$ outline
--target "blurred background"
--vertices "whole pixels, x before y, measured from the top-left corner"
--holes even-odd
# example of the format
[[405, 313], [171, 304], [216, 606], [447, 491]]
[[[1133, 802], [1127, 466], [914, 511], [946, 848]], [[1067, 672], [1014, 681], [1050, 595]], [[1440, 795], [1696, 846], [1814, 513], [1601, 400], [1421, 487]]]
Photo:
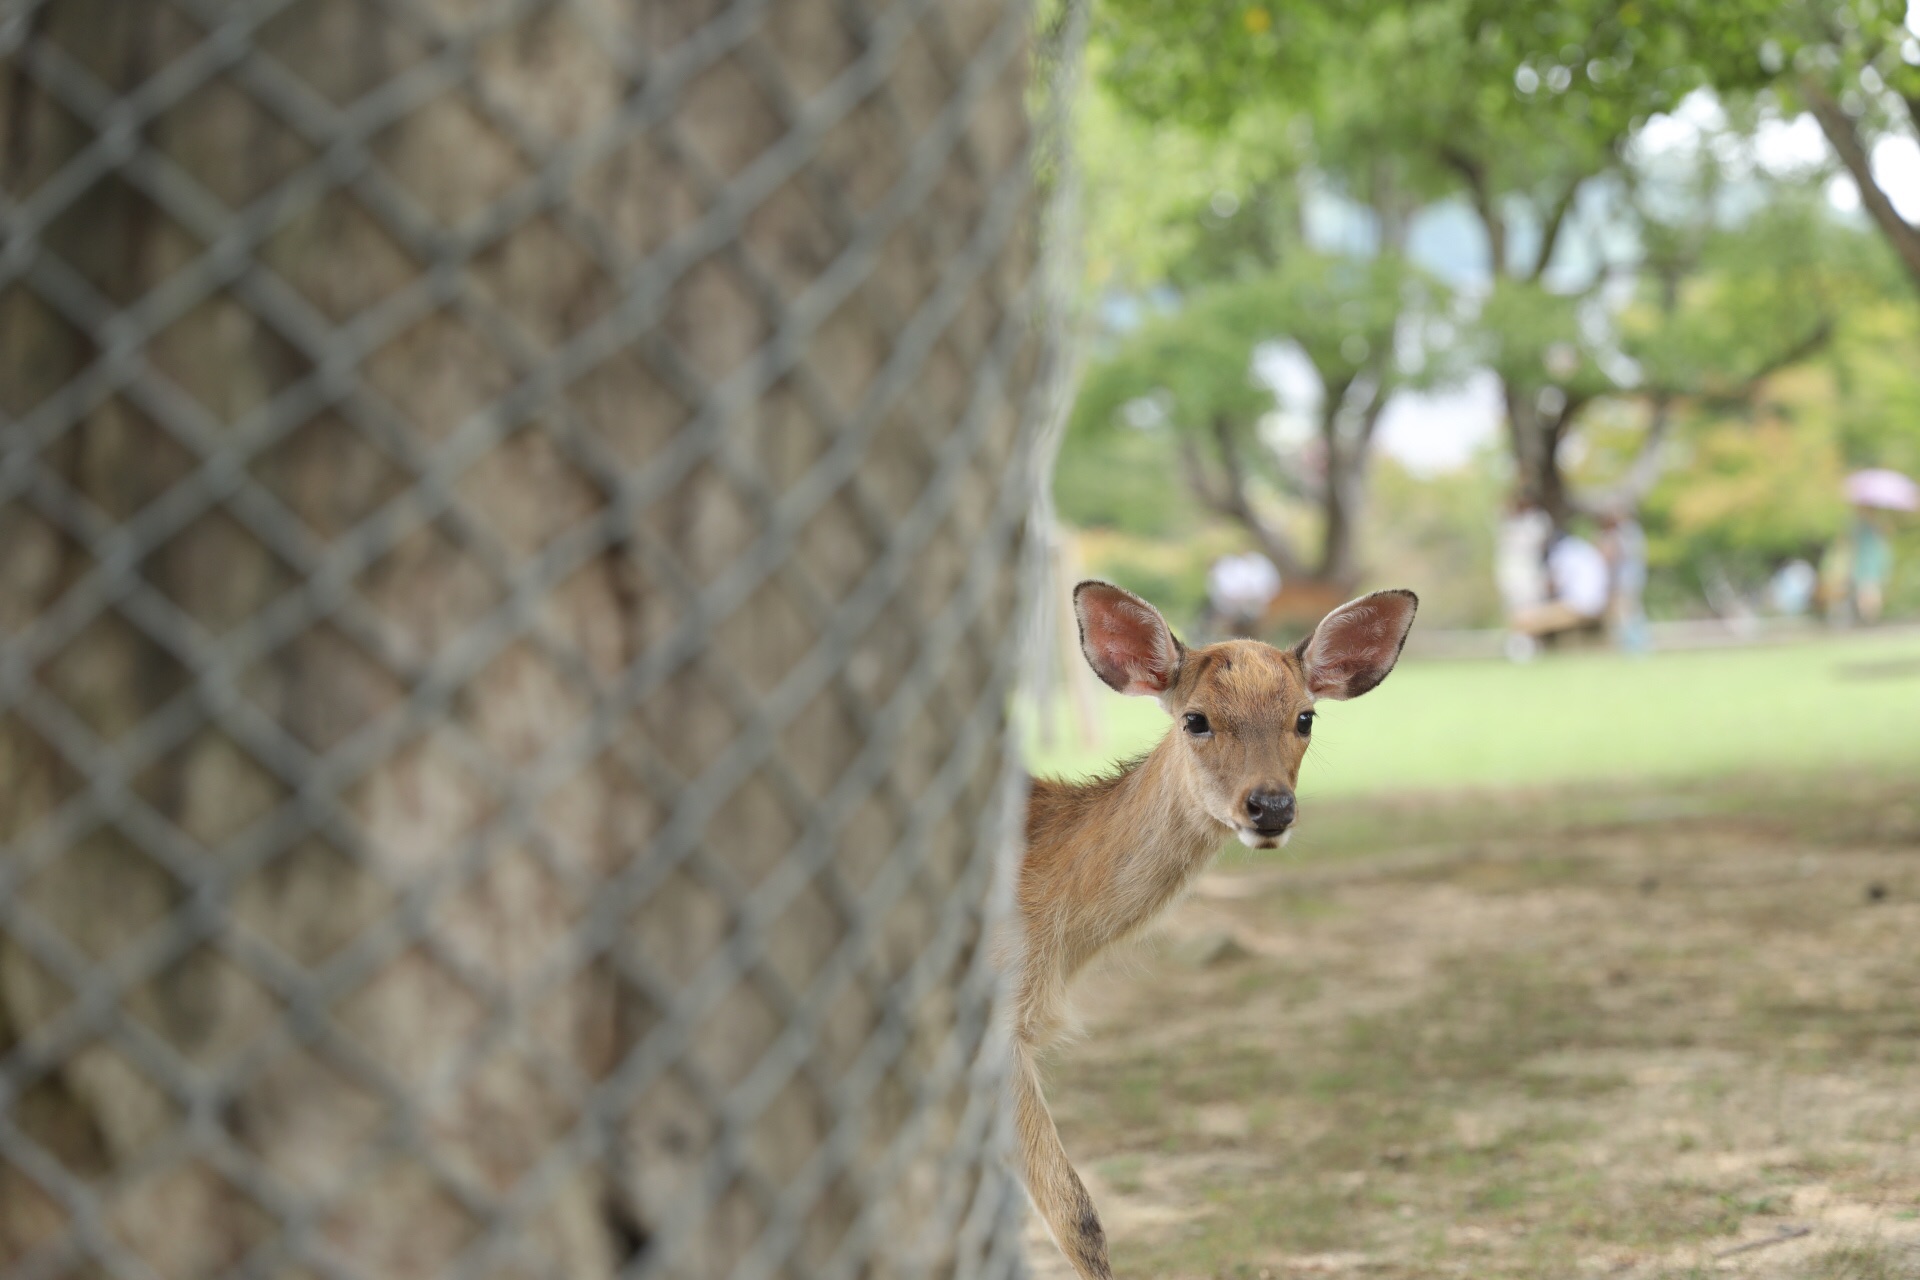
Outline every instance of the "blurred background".
[[1124, 1277], [1920, 1277], [1920, 90], [1920, 19], [1888, 0], [0, 0], [0, 1278], [7, 1280], [757, 1280], [1058, 1274], [1008, 1165], [999, 961], [1026, 767], [1083, 775], [1153, 742], [1166, 719], [1091, 682], [1063, 613], [1075, 577], [1105, 575], [1159, 603], [1185, 638], [1299, 636], [1336, 603], [1377, 585], [1421, 593], [1413, 648], [1381, 690], [1321, 712], [1286, 855], [1227, 854], [1162, 926], [1081, 983], [1084, 1035], [1049, 1061], [1049, 1097], [1103, 1214]]
[[[1104, 576], [1154, 600], [1188, 641], [1245, 634], [1289, 644], [1335, 603], [1375, 587], [1413, 587], [1422, 605], [1405, 660], [1378, 693], [1322, 711], [1302, 778], [1303, 822], [1286, 855], [1230, 853], [1159, 937], [1090, 981], [1086, 1040], [1055, 1059], [1064, 1136], [1095, 1170], [1120, 1270], [1163, 1275], [1920, 1276], [1920, 1024], [1913, 1019], [1920, 835], [1920, 65], [1920, 12], [1897, 3], [1194, 3], [1100, 0], [1074, 125], [1084, 185], [1083, 368], [1053, 478], [1061, 576]], [[1082, 776], [1152, 746], [1168, 723], [1158, 707], [1101, 688], [1064, 639], [1027, 724], [1037, 768]]]
[[[1084, 181], [1083, 374], [1053, 478], [1063, 566], [1118, 581], [1156, 601], [1186, 636], [1297, 637], [1332, 604], [1377, 586], [1412, 586], [1423, 598], [1414, 656], [1555, 662], [1556, 675], [1462, 668], [1418, 677], [1460, 685], [1495, 739], [1538, 722], [1533, 697], [1555, 698], [1586, 758], [1472, 748], [1450, 773], [1369, 757], [1382, 788], [1644, 771], [1818, 758], [1920, 750], [1887, 705], [1914, 686], [1855, 687], [1833, 673], [1843, 653], [1893, 660], [1920, 611], [1920, 303], [1919, 43], [1903, 5], [1699, 6], [1435, 6], [1361, 14], [1320, 6], [1205, 5], [1188, 14], [1120, 1], [1099, 7], [1074, 129]], [[1042, 760], [1073, 765], [1077, 749], [1131, 740], [1133, 710], [1103, 701], [1099, 721], [1046, 721]], [[1581, 717], [1635, 691], [1686, 740], [1624, 747]], [[1796, 748], [1742, 718], [1742, 694], [1791, 688], [1832, 710], [1803, 714]], [[1775, 653], [1680, 660], [1669, 655], [1761, 645]]]

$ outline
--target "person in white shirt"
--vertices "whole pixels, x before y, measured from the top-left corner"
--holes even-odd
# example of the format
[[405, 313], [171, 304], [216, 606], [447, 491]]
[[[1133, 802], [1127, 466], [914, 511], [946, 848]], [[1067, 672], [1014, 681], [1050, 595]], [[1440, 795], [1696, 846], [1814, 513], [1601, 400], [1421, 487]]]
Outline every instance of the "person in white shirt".
[[1549, 597], [1545, 569], [1545, 553], [1552, 534], [1552, 520], [1546, 511], [1523, 496], [1516, 496], [1509, 504], [1496, 532], [1495, 555], [1496, 583], [1506, 612], [1510, 616], [1543, 603]]
[[1549, 594], [1545, 562], [1547, 544], [1552, 535], [1552, 520], [1547, 512], [1523, 493], [1515, 493], [1508, 503], [1495, 533], [1495, 579], [1509, 628], [1505, 643], [1506, 654], [1514, 662], [1528, 661], [1538, 648], [1535, 638], [1518, 626], [1518, 619], [1547, 601]]
[[1282, 586], [1281, 574], [1270, 558], [1256, 550], [1241, 554], [1223, 556], [1211, 566], [1208, 575], [1208, 593], [1213, 625], [1224, 628], [1229, 634], [1249, 634]]
[[1611, 596], [1611, 575], [1605, 557], [1592, 542], [1574, 535], [1564, 535], [1552, 543], [1546, 555], [1546, 576], [1552, 598], [1514, 613], [1509, 623], [1512, 635], [1526, 641], [1525, 647], [1509, 642], [1508, 656], [1519, 662], [1531, 657], [1538, 639], [1600, 623], [1606, 614]]
[[1574, 535], [1567, 535], [1556, 541], [1548, 552], [1548, 577], [1553, 589], [1553, 602], [1564, 606], [1583, 621], [1597, 620], [1605, 614], [1610, 594], [1610, 572], [1604, 556], [1593, 543]]

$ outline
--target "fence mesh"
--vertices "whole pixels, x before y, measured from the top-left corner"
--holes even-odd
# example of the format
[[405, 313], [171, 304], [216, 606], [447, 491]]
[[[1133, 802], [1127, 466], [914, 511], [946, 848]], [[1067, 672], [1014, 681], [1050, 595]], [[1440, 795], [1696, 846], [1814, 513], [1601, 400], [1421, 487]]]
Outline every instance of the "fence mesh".
[[[0, 29], [0, 1277], [1008, 1276], [1019, 1272], [1017, 1187], [1004, 1168], [992, 934], [1006, 879], [1013, 773], [1004, 744], [1036, 447], [1058, 402], [1060, 355], [1034, 316], [1059, 273], [1036, 268], [1055, 99], [1031, 126], [1033, 15], [1020, 3], [933, 0], [5, 0]], [[1067, 67], [1077, 13], [1069, 6], [1041, 45]]]

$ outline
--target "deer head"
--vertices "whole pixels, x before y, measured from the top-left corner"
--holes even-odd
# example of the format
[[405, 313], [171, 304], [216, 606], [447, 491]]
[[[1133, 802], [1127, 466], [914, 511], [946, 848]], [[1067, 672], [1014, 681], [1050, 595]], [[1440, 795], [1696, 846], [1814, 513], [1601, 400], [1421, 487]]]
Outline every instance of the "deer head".
[[1376, 592], [1335, 608], [1297, 647], [1284, 650], [1253, 640], [1231, 640], [1191, 650], [1181, 643], [1152, 604], [1110, 583], [1086, 580], [1073, 593], [1084, 656], [1103, 682], [1125, 695], [1154, 697], [1176, 721], [1171, 733], [1180, 740], [1177, 793], [1166, 796], [1167, 803], [1195, 806], [1254, 849], [1284, 845], [1297, 815], [1295, 786], [1311, 736], [1316, 702], [1357, 697], [1376, 687], [1393, 669], [1414, 619], [1418, 598], [1406, 589]]

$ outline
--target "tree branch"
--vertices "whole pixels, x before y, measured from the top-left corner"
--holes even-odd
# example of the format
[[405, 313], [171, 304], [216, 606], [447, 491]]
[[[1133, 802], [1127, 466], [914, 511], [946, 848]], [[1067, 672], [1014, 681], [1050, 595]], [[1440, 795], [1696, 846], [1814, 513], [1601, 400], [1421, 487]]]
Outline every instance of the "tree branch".
[[1619, 484], [1579, 500], [1578, 507], [1589, 512], [1637, 509], [1664, 471], [1664, 447], [1671, 430], [1673, 404], [1681, 398], [1694, 398], [1709, 407], [1728, 408], [1746, 405], [1768, 377], [1814, 354], [1832, 338], [1834, 326], [1830, 318], [1824, 318], [1806, 334], [1762, 362], [1743, 379], [1735, 391], [1718, 393], [1680, 391], [1664, 387], [1647, 391], [1652, 411], [1647, 431], [1634, 458]]
[[1742, 385], [1742, 396], [1751, 395], [1761, 382], [1776, 373], [1811, 356], [1825, 346], [1832, 338], [1835, 327], [1832, 318], [1823, 316], [1803, 337], [1771, 356], [1750, 372]]
[[1561, 388], [1565, 402], [1544, 429], [1545, 435], [1544, 446], [1550, 458], [1557, 453], [1560, 444], [1581, 410], [1595, 398], [1589, 394], [1576, 395]]
[[1581, 498], [1576, 505], [1586, 513], [1599, 513], [1608, 511], [1629, 512], [1637, 510], [1664, 470], [1664, 447], [1671, 430], [1673, 399], [1665, 394], [1656, 394], [1652, 399], [1652, 411], [1647, 430], [1633, 460], [1620, 482], [1611, 488]]
[[1672, 400], [1659, 396], [1654, 401], [1646, 435], [1624, 481], [1621, 497], [1630, 508], [1637, 509], [1658, 479], [1663, 469], [1662, 458], [1672, 422]]
[[1823, 87], [1809, 77], [1800, 80], [1801, 93], [1829, 141], [1856, 183], [1864, 206], [1897, 254], [1916, 287], [1920, 289], [1920, 230], [1901, 216], [1873, 174], [1870, 154], [1855, 122]]
[[1506, 229], [1495, 205], [1485, 165], [1479, 160], [1456, 146], [1449, 144], [1438, 148], [1439, 159], [1461, 175], [1466, 182], [1472, 203], [1484, 226], [1489, 241], [1491, 273], [1497, 278], [1507, 275], [1506, 246]]
[[1370, 400], [1362, 410], [1356, 444], [1356, 462], [1364, 467], [1371, 446], [1376, 427], [1391, 396], [1391, 392], [1384, 382], [1378, 382], [1374, 385]]
[[1531, 281], [1539, 282], [1550, 263], [1567, 218], [1576, 200], [1585, 178], [1576, 178], [1554, 204], [1543, 227], [1542, 240], [1536, 261], [1527, 278]]
[[1810, 357], [1829, 343], [1836, 331], [1832, 317], [1823, 317], [1803, 335], [1763, 360], [1728, 390], [1715, 390], [1704, 387], [1662, 386], [1645, 388], [1643, 393], [1654, 399], [1691, 399], [1711, 408], [1724, 409], [1741, 407], [1748, 403], [1764, 381], [1784, 369]]
[[1401, 197], [1391, 166], [1383, 159], [1375, 164], [1369, 202], [1380, 227], [1381, 249], [1397, 254], [1404, 253], [1411, 222], [1411, 211], [1408, 201]]
[[1340, 444], [1339, 422], [1342, 414], [1346, 411], [1348, 396], [1358, 379], [1358, 375], [1349, 375], [1343, 378], [1333, 379], [1315, 369], [1322, 381], [1323, 395], [1320, 410], [1320, 432], [1324, 445], [1329, 452], [1327, 467], [1329, 476], [1333, 475], [1343, 461], [1335, 452]]
[[1231, 501], [1217, 489], [1207, 474], [1197, 447], [1191, 437], [1181, 433], [1178, 441], [1182, 470], [1192, 494], [1205, 506], [1217, 512], [1226, 513]]
[[1303, 563], [1285, 535], [1262, 518], [1254, 508], [1248, 493], [1244, 466], [1228, 419], [1216, 416], [1211, 425], [1225, 482], [1217, 487], [1206, 474], [1206, 468], [1192, 439], [1183, 434], [1180, 448], [1182, 463], [1190, 488], [1201, 502], [1215, 512], [1236, 521], [1249, 531], [1283, 575], [1298, 575], [1304, 572]]

